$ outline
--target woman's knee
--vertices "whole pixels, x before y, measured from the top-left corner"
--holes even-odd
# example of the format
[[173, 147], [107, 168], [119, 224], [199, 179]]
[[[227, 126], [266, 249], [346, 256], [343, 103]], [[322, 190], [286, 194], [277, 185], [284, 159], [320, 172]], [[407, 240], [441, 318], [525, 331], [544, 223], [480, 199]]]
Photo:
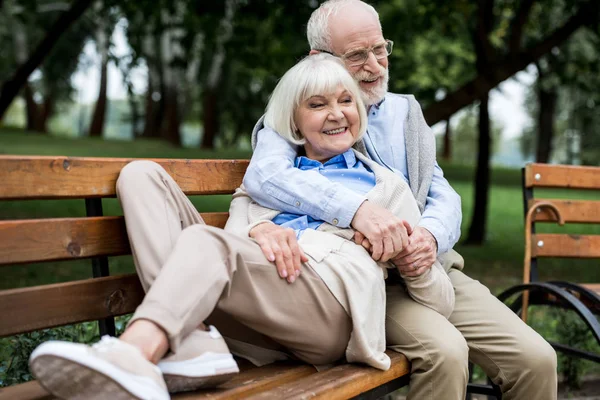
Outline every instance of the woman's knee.
[[125, 165], [121, 170], [116, 184], [117, 192], [120, 192], [125, 189], [130, 188], [137, 187], [139, 182], [147, 177], [152, 173], [163, 169], [160, 165], [153, 161], [147, 160], [136, 160]]

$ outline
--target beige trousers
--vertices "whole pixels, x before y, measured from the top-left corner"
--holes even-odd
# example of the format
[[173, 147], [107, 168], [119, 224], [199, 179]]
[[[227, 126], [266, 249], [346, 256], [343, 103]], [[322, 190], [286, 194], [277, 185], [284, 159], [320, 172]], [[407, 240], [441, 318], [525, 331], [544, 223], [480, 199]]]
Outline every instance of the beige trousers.
[[388, 347], [405, 354], [412, 363], [412, 372], [408, 400], [464, 400], [468, 378], [468, 360], [480, 366], [484, 371], [503, 391], [503, 400], [551, 400], [557, 398], [557, 366], [556, 353], [547, 342], [493, 295], [485, 286], [456, 269], [451, 269], [449, 275], [455, 290], [455, 308], [448, 320], [438, 313], [411, 300], [400, 287], [387, 287], [386, 339]]
[[344, 357], [351, 331], [351, 319], [320, 278], [306, 263], [303, 267], [301, 278], [291, 285], [278, 276], [276, 268], [264, 256], [260, 248], [254, 241], [205, 225], [193, 205], [169, 175], [158, 164], [148, 161], [135, 161], [124, 167], [117, 182], [117, 193], [123, 209], [135, 265], [142, 284], [147, 294], [131, 320], [145, 319], [155, 322], [167, 333], [171, 349], [176, 352], [182, 340], [212, 314], [217, 320], [226, 322], [226, 326], [217, 326], [222, 333], [235, 339], [241, 325], [252, 330], [260, 346], [261, 334], [267, 336], [299, 359], [314, 364], [330, 363]]

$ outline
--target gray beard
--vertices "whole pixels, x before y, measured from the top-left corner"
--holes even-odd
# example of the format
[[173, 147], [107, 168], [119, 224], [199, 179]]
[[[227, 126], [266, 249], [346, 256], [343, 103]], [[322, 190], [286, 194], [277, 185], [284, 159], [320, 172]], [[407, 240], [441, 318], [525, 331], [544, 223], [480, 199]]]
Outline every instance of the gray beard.
[[379, 86], [370, 90], [366, 91], [361, 89], [361, 96], [364, 102], [367, 107], [376, 104], [380, 103], [384, 98], [388, 90], [389, 79], [389, 75], [387, 70], [383, 77], [383, 80]]

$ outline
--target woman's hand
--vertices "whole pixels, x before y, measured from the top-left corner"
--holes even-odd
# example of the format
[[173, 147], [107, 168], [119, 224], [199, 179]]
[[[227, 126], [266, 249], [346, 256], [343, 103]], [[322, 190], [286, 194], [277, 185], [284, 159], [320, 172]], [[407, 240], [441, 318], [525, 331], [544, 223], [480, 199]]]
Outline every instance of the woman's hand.
[[262, 223], [253, 227], [249, 234], [259, 245], [265, 256], [269, 261], [274, 262], [281, 278], [286, 279], [289, 283], [293, 283], [300, 274], [301, 264], [309, 260], [299, 245], [294, 230], [289, 228], [284, 228], [278, 225], [271, 223]]
[[426, 229], [421, 227], [416, 227], [413, 232], [409, 237], [409, 245], [395, 257], [391, 260], [397, 268], [401, 274], [408, 276], [418, 276], [422, 274], [433, 265], [437, 257], [437, 242], [433, 235]]

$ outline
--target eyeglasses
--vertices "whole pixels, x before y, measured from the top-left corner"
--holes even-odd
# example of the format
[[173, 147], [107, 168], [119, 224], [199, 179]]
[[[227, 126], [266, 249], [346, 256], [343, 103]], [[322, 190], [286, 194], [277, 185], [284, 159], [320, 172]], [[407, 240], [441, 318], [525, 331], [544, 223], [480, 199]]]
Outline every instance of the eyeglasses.
[[349, 67], [359, 67], [365, 64], [368, 60], [370, 51], [372, 52], [377, 60], [387, 57], [392, 53], [393, 47], [393, 40], [385, 40], [385, 42], [368, 48], [357, 49], [351, 50], [344, 54], [339, 56], [329, 51], [316, 49], [319, 51], [340, 57]]

